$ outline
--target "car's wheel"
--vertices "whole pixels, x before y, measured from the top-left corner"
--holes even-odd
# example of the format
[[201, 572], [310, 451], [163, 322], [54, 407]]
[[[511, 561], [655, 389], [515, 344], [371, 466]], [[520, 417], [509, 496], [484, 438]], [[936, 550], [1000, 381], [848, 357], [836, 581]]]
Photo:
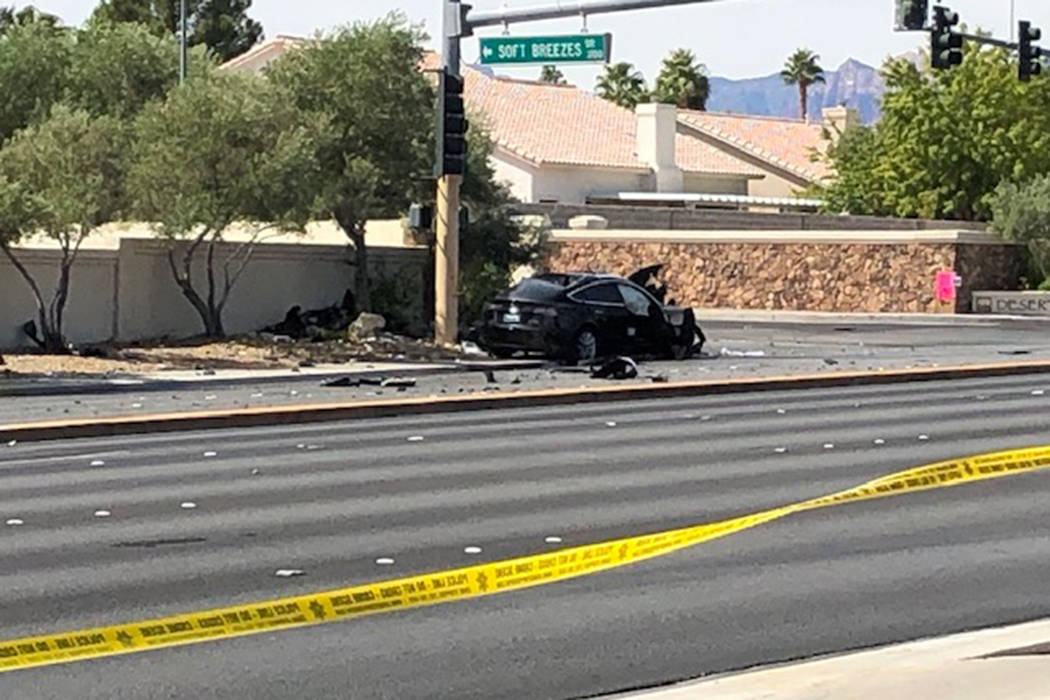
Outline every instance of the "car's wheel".
[[579, 362], [589, 362], [594, 360], [598, 354], [598, 343], [597, 336], [594, 329], [590, 327], [585, 327], [578, 332], [575, 338], [573, 347], [574, 359]]
[[509, 359], [515, 354], [515, 350], [508, 348], [493, 348], [489, 350], [490, 355], [498, 359]]

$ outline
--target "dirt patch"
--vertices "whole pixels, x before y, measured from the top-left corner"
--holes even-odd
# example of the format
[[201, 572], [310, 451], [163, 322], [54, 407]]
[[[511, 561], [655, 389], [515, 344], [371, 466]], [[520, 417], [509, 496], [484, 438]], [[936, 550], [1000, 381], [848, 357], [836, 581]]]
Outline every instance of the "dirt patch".
[[4, 353], [4, 375], [118, 375], [151, 373], [169, 370], [272, 369], [287, 369], [323, 364], [339, 364], [354, 361], [432, 361], [460, 359], [464, 355], [435, 346], [429, 342], [382, 333], [378, 337], [356, 342], [337, 340], [320, 342], [300, 341], [263, 335], [218, 341], [190, 341], [175, 343], [137, 343], [133, 345], [109, 345], [86, 348], [78, 355], [65, 356], [34, 353]]

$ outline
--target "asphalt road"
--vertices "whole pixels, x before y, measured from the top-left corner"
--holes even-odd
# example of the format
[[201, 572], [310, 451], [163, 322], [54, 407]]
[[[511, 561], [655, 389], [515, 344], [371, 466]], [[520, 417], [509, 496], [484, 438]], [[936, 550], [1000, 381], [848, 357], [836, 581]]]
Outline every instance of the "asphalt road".
[[[1044, 321], [977, 320], [940, 325], [932, 322], [889, 325], [869, 323], [761, 323], [719, 322], [703, 323], [709, 338], [705, 357], [685, 362], [644, 362], [641, 367], [642, 376], [661, 375], [673, 381], [718, 379], [806, 373], [852, 371], [1050, 359], [1050, 324]], [[251, 382], [217, 385], [209, 381], [189, 382], [177, 387], [156, 385], [95, 393], [39, 396], [4, 396], [4, 381], [0, 376], [0, 425], [27, 421], [204, 410], [437, 395], [450, 395], [494, 389], [506, 391], [585, 386], [608, 382], [552, 365], [550, 369], [498, 371], [491, 384], [481, 372], [446, 373], [416, 377], [416, 386], [401, 390], [371, 386], [356, 388], [325, 388], [316, 377], [291, 378], [285, 381]]]
[[[22, 526], [0, 526], [0, 639], [114, 623], [324, 589], [547, 550], [546, 537], [556, 535], [569, 545], [725, 518], [836, 491], [903, 468], [966, 454], [1050, 443], [1050, 376], [459, 414], [396, 420], [0, 446], [0, 521], [21, 518]], [[541, 588], [309, 628], [1, 674], [0, 698], [572, 698], [648, 686], [722, 671], [1050, 615], [1050, 472], [1032, 474], [800, 514], [656, 560]], [[303, 569], [301, 578], [275, 578], [279, 568]], [[377, 557], [393, 557], [394, 566], [378, 566]]]

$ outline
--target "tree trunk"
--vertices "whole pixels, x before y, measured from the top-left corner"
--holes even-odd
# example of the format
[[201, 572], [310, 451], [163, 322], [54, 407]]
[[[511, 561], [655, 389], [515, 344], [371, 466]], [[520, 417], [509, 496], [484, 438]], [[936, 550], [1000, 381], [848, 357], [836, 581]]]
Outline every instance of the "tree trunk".
[[334, 217], [339, 226], [350, 240], [354, 248], [354, 291], [356, 307], [359, 312], [371, 312], [369, 259], [367, 247], [365, 243], [365, 223], [357, 221], [350, 211], [335, 211]]
[[353, 239], [355, 250], [355, 291], [358, 307], [361, 311], [372, 311], [370, 295], [370, 279], [369, 258], [365, 238], [364, 225], [355, 228]]
[[217, 308], [213, 304], [209, 305], [194, 288], [188, 272], [189, 267], [192, 262], [192, 254], [184, 259], [184, 268], [185, 274], [180, 275], [174, 259], [174, 251], [169, 248], [168, 255], [169, 267], [172, 272], [173, 276], [183, 295], [189, 302], [201, 318], [206, 338], [223, 338], [225, 334], [221, 318], [221, 309]]
[[[64, 262], [60, 274], [58, 288], [50, 306], [46, 304], [39, 286], [27, 269], [15, 255], [8, 245], [0, 244], [0, 248], [30, 288], [37, 305], [37, 318], [39, 338], [31, 338], [47, 351], [62, 354], [68, 353], [68, 349], [61, 331], [61, 319], [68, 293], [70, 263]], [[56, 308], [58, 327], [54, 324]]]
[[808, 122], [808, 85], [803, 81], [799, 81], [800, 103], [800, 117], [803, 122]]

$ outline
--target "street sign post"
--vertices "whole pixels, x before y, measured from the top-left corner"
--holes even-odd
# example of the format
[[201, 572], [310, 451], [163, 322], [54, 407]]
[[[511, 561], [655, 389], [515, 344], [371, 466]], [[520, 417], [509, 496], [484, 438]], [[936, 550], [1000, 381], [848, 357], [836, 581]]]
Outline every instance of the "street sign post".
[[480, 38], [480, 51], [481, 63], [487, 65], [532, 64], [541, 64], [546, 65], [568, 63], [572, 64], [595, 63], [608, 63], [610, 59], [612, 38], [611, 34], [580, 34], [574, 35], [523, 37], [500, 36]]

